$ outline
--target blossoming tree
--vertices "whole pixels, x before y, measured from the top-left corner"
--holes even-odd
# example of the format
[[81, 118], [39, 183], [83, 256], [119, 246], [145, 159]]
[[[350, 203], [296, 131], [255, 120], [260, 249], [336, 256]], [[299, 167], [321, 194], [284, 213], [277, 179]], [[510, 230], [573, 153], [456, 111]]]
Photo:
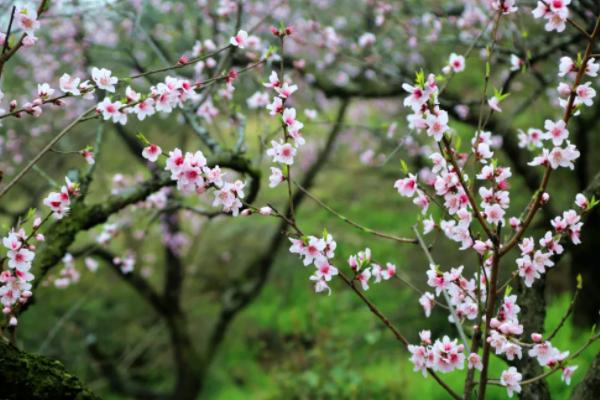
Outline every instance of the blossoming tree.
[[[119, 375], [97, 341], [91, 340], [88, 349], [115, 391], [138, 398], [194, 399], [200, 394], [207, 369], [233, 317], [259, 294], [279, 247], [286, 243], [309, 273], [303, 272], [316, 293], [334, 296], [345, 286], [391, 332], [415, 368], [455, 399], [486, 398], [489, 386], [503, 386], [508, 397], [551, 398], [545, 378], [558, 372], [567, 385], [577, 369], [577, 357], [600, 337], [593, 330], [582, 349], [558, 349], [552, 341], [573, 310], [576, 298], [596, 273], [587, 271], [572, 278], [576, 295], [554, 331], [544, 333], [544, 278], [563, 255], [585, 242], [584, 223], [597, 204], [599, 178], [589, 179], [586, 166], [578, 166], [593, 148], [584, 118], [595, 118], [600, 111], [595, 101], [599, 65], [600, 7], [591, 1], [553, 0], [527, 4], [512, 0], [466, 0], [458, 2], [406, 2], [405, 6], [376, 0], [361, 2], [367, 12], [347, 18], [366, 20], [357, 30], [340, 20], [334, 26], [311, 19], [309, 6], [300, 1], [134, 2], [130, 4], [58, 5], [44, 1], [6, 5], [6, 28], [0, 38], [2, 150], [0, 204], [11, 225], [4, 233], [0, 295], [4, 315], [0, 348], [6, 362], [0, 370], [8, 385], [0, 389], [6, 397], [95, 398], [79, 381], [45, 359], [26, 354], [15, 347], [21, 317], [31, 306], [44, 307], [43, 299], [36, 301], [41, 285], [62, 290], [80, 281], [79, 262], [92, 274], [102, 261], [139, 294], [167, 326], [174, 357], [176, 383], [169, 393], [159, 393]], [[404, 107], [404, 119], [391, 117], [384, 137], [384, 164], [402, 150], [411, 160], [398, 162], [397, 180], [380, 195], [411, 199], [420, 222], [402, 236], [381, 232], [349, 219], [310, 192], [314, 180], [333, 150], [352, 99], [391, 98]], [[220, 292], [220, 309], [205, 349], [194, 342], [182, 304], [188, 231], [211, 219], [277, 220], [276, 232], [243, 272]], [[402, 278], [395, 262], [380, 259], [367, 248], [343, 256], [337, 251], [336, 232], [307, 232], [297, 210], [307, 197], [353, 228], [422, 253], [427, 265], [422, 270], [424, 290]], [[370, 300], [368, 292], [397, 278], [418, 292], [424, 318], [438, 312], [447, 315], [449, 334], [434, 338], [431, 331], [403, 332]], [[157, 290], [150, 280], [141, 244], [118, 246], [120, 236], [126, 242], [143, 241], [151, 233], [129, 229], [142, 213], [159, 236], [164, 260], [163, 290]], [[112, 151], [107, 132], [114, 132], [122, 141], [118, 148], [143, 164], [147, 177], [133, 177], [124, 169], [113, 177], [109, 191], [102, 182], [103, 154]], [[437, 263], [427, 238], [436, 231], [460, 252], [471, 254], [470, 265], [448, 266]], [[580, 184], [563, 211], [550, 183], [563, 169], [576, 171]], [[339, 103], [323, 146], [306, 163], [317, 115], [328, 113], [335, 103]], [[579, 399], [600, 398], [598, 357], [572, 395]], [[517, 116], [526, 115], [543, 95], [552, 111], [540, 126], [511, 126]], [[421, 42], [440, 42], [447, 30], [458, 34], [455, 48], [443, 56], [429, 54]], [[533, 194], [524, 207], [514, 206], [513, 171], [517, 171]], [[157, 12], [174, 12], [178, 34], [165, 34], [162, 24], [149, 31]], [[477, 97], [465, 99], [456, 83], [466, 74], [476, 75]], [[535, 81], [535, 90], [511, 91], [519, 75]], [[253, 146], [248, 138], [252, 117], [260, 121], [259, 146]], [[459, 388], [447, 383], [443, 375], [453, 373], [465, 378]], [[266, 190], [281, 198], [280, 205], [262, 200], [258, 193]], [[359, 156], [366, 163], [380, 162], [370, 148]], [[94, 53], [113, 47], [128, 60]], [[56, 158], [56, 169], [40, 168], [48, 157]], [[322, 1], [316, 6], [335, 11], [336, 2]], [[537, 35], [530, 35], [521, 24], [525, 18]], [[491, 374], [492, 363], [503, 367], [498, 377]], [[45, 184], [38, 185], [29, 177], [36, 172]], [[177, 130], [193, 133], [173, 141]], [[88, 145], [80, 146], [75, 134], [84, 135]], [[172, 41], [167, 46], [159, 40], [161, 32]], [[161, 127], [161, 134], [149, 133], [154, 125]], [[89, 17], [99, 10], [107, 19]], [[62, 30], [52, 24], [68, 19]], [[49, 377], [37, 385], [36, 374]]]

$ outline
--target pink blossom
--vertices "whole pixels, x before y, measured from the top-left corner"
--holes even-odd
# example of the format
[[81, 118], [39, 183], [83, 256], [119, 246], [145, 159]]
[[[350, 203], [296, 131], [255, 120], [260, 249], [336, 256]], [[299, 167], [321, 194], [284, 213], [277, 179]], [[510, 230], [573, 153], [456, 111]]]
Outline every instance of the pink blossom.
[[369, 289], [369, 285], [368, 283], [371, 276], [371, 272], [369, 268], [366, 268], [356, 275], [356, 279], [361, 285], [363, 290], [365, 290], [365, 291]]
[[434, 296], [432, 293], [426, 292], [419, 298], [419, 302], [421, 306], [422, 306], [426, 317], [429, 317], [434, 306], [435, 305]]
[[593, 99], [596, 95], [596, 91], [591, 86], [591, 82], [587, 82], [587, 83], [579, 85], [575, 90], [576, 95], [575, 104], [583, 104], [589, 107], [593, 105]]
[[151, 144], [144, 148], [142, 152], [142, 156], [146, 159], [152, 162], [156, 162], [159, 157], [162, 153], [162, 149], [158, 146], [155, 144]]
[[277, 186], [282, 182], [286, 179], [285, 178], [280, 168], [274, 167], [270, 167], [271, 171], [271, 175], [269, 177], [269, 187], [273, 188]]
[[448, 115], [446, 111], [441, 110], [434, 114], [435, 113], [430, 114], [426, 121], [427, 121], [427, 134], [432, 137], [438, 142], [442, 140], [444, 134], [449, 130], [448, 123]]
[[468, 369], [477, 369], [481, 371], [483, 367], [483, 365], [481, 359], [479, 355], [475, 353], [470, 353], [467, 359], [468, 361]]
[[104, 68], [98, 69], [97, 67], [93, 67], [91, 73], [92, 71], [92, 79], [95, 83], [98, 88], [114, 93], [115, 91], [115, 86], [118, 82], [118, 78], [112, 76], [112, 74], [110, 70]]
[[561, 380], [565, 382], [568, 385], [570, 385], [572, 375], [578, 367], [579, 366], [567, 366], [562, 369]]
[[243, 30], [239, 30], [237, 34], [235, 36], [231, 37], [230, 42], [231, 45], [237, 47], [244, 49], [247, 44], [248, 37], [248, 33], [247, 32]]
[[415, 175], [409, 173], [407, 178], [400, 179], [395, 182], [394, 187], [398, 192], [401, 195], [405, 197], [413, 197], [417, 189], [417, 179]]
[[271, 141], [272, 147], [267, 150], [267, 155], [273, 158], [273, 162], [282, 163], [282, 164], [291, 165], [294, 163], [294, 158], [296, 154], [296, 150], [290, 143], [286, 143], [274, 141]]
[[75, 96], [79, 96], [81, 94], [78, 86], [80, 82], [80, 78], [72, 77], [66, 73], [61, 76], [59, 81], [59, 85], [60, 89], [63, 93], [67, 93], [71, 94]]
[[521, 393], [521, 388], [520, 383], [522, 379], [522, 374], [519, 373], [515, 367], [511, 367], [501, 373], [500, 383], [507, 388], [508, 396], [511, 397], [513, 396], [513, 393]]
[[445, 68], [444, 66], [443, 72], [447, 74], [451, 72], [458, 73], [464, 71], [465, 67], [465, 58], [461, 55], [459, 55], [455, 53], [451, 53], [448, 64]]

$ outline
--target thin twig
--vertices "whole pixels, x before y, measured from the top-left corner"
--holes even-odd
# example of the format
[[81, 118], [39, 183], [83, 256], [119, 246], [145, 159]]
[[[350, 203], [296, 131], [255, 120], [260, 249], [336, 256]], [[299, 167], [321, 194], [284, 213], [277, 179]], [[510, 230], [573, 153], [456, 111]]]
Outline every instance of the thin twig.
[[[470, 347], [462, 325], [459, 320], [455, 310], [451, 303], [447, 290], [443, 287], [442, 291], [449, 310], [451, 314], [454, 324], [465, 347], [466, 354], [470, 354]], [[415, 224], [412, 228], [418, 241], [418, 242], [426, 256], [430, 265], [437, 265], [434, 260], [430, 252], [428, 247], [425, 243]]]
[[330, 212], [330, 213], [352, 226], [366, 233], [372, 234], [372, 235], [395, 241], [402, 243], [418, 244], [417, 239], [412, 238], [400, 237], [393, 235], [377, 231], [359, 224], [359, 223], [353, 221], [339, 213], [326, 204], [314, 195], [304, 188], [297, 182], [292, 182], [303, 192], [310, 198], [323, 208]]
[[6, 34], [4, 39], [4, 43], [2, 51], [3, 56], [8, 49], [9, 47], [9, 41], [13, 23], [14, 17], [16, 10], [16, 5], [13, 5], [9, 22]]

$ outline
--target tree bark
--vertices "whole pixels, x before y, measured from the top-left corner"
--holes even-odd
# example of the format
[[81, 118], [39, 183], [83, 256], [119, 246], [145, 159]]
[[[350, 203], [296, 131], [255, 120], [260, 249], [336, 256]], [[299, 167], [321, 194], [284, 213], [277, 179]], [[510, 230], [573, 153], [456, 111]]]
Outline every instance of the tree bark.
[[54, 400], [58, 399], [65, 400], [94, 400], [99, 398], [86, 388], [78, 378], [66, 371], [62, 363], [42, 356], [32, 355], [19, 350], [4, 339], [0, 339], [0, 398], [11, 400]]
[[595, 400], [600, 399], [600, 353], [598, 353], [595, 358], [590, 368], [587, 372], [584, 378], [576, 388], [571, 396], [571, 400]]
[[[519, 319], [523, 324], [524, 330], [523, 337], [528, 338], [534, 332], [539, 333], [543, 332], [546, 313], [545, 307], [546, 307], [544, 294], [545, 288], [545, 277], [541, 277], [531, 288], [526, 288], [521, 279], [517, 280], [516, 289], [518, 297], [518, 303], [521, 308]], [[540, 378], [537, 382], [523, 386], [520, 395], [520, 399], [525, 400], [548, 400], [551, 398], [549, 389], [546, 380]], [[532, 378], [543, 373], [543, 369], [539, 364], [536, 359], [524, 355], [522, 359], [514, 361], [514, 364], [523, 375], [524, 380]]]
[[[574, 309], [573, 319], [575, 324], [581, 326], [590, 326], [596, 322], [598, 317], [598, 310], [600, 307], [600, 292], [597, 288], [597, 282], [600, 282], [600, 268], [598, 268], [598, 251], [597, 246], [600, 239], [600, 213], [597, 206], [588, 216], [585, 222], [581, 233], [582, 243], [579, 245], [571, 247], [571, 273], [572, 277], [571, 282], [575, 285], [577, 281], [576, 276], [580, 273], [583, 279], [583, 288], [582, 288]], [[594, 196], [600, 198], [600, 172], [593, 179], [584, 192], [586, 196], [590, 199]]]

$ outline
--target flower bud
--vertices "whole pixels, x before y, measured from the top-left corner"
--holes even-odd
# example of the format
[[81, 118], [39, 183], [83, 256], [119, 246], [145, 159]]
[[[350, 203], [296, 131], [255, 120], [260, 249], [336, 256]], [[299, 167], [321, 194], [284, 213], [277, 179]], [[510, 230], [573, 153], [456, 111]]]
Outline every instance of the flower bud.
[[541, 197], [541, 200], [542, 204], [546, 204], [549, 200], [550, 199], [550, 195], [546, 192], [544, 192]]
[[273, 210], [270, 207], [266, 206], [265, 207], [261, 207], [259, 210], [260, 214], [264, 216], [268, 216], [272, 214]]

